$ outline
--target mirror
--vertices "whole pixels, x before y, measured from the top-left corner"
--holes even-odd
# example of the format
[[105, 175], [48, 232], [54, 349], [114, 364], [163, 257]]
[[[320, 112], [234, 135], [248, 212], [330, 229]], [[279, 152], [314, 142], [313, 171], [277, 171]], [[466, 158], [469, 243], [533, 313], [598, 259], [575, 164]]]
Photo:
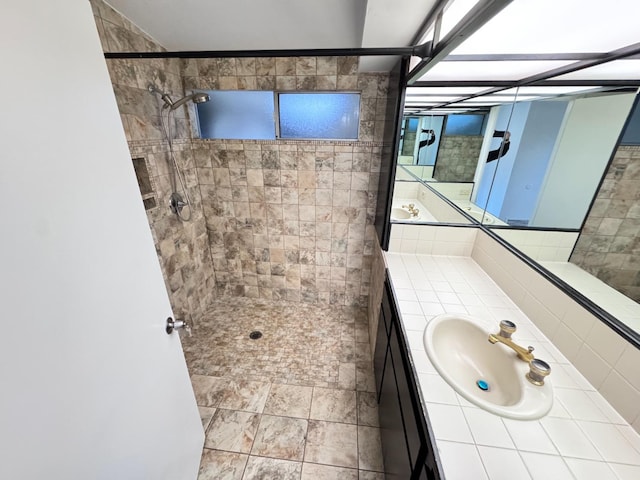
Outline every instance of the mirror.
[[[425, 111], [421, 108], [413, 109], [410, 105], [415, 101], [435, 103], [447, 102], [457, 97], [444, 95], [436, 89], [412, 89], [407, 98], [407, 109], [401, 123], [401, 136], [392, 211], [392, 221], [411, 221], [467, 224], [481, 222], [498, 225], [505, 224], [498, 218], [484, 211], [491, 183], [484, 185], [484, 193], [478, 196], [477, 187], [482, 171], [487, 159], [495, 160], [506, 151], [500, 137], [506, 129], [516, 98], [514, 91], [503, 92], [470, 100], [461, 106], [457, 102], [450, 106]], [[402, 211], [403, 206], [412, 203], [422, 212], [418, 217]], [[465, 95], [469, 89], [453, 89]], [[491, 179], [490, 173], [486, 173], [486, 178]]]
[[[530, 258], [580, 292], [635, 331], [640, 332], [640, 246], [640, 116], [635, 111], [621, 145], [617, 143], [636, 99], [636, 89], [628, 87], [565, 86], [531, 87], [501, 91], [501, 102], [476, 96], [472, 101], [451, 103], [448, 112], [432, 107], [421, 112], [408, 101], [405, 113], [406, 125], [412, 118], [413, 136], [399, 161], [396, 184], [418, 182], [437, 193], [436, 198], [465, 216], [458, 223], [481, 222]], [[480, 146], [471, 162], [458, 152], [447, 158], [447, 126], [449, 119], [470, 113], [483, 115]], [[419, 134], [435, 123], [423, 119], [438, 116], [443, 118], [441, 136], [430, 145]], [[432, 165], [427, 165], [418, 153], [421, 139], [425, 148], [438, 145]], [[447, 87], [442, 87], [437, 102], [445, 96]], [[472, 164], [473, 178], [465, 169]], [[445, 222], [435, 215], [429, 221]]]

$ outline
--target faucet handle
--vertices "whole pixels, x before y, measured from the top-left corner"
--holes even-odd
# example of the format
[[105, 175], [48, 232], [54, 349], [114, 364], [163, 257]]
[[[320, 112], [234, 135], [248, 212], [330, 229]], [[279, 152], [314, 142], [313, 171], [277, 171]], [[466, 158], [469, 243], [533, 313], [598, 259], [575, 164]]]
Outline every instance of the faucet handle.
[[[545, 377], [551, 373], [551, 368], [548, 363], [539, 359], [534, 359], [529, 363], [530, 371], [525, 375], [527, 379], [533, 384], [539, 386], [544, 385], [544, 381]], [[529, 347], [530, 349], [533, 347]]]
[[507, 320], [502, 320], [500, 323], [500, 336], [504, 337], [505, 338], [511, 338], [511, 335], [515, 332], [517, 328], [515, 324], [511, 321]]

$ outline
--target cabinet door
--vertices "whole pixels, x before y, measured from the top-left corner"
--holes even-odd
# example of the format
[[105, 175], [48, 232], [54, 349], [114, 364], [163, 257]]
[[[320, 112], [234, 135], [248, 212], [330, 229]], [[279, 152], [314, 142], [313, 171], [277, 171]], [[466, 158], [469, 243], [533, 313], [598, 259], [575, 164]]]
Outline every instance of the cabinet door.
[[382, 445], [386, 479], [408, 480], [411, 476], [411, 465], [404, 432], [403, 421], [394, 368], [395, 360], [392, 353], [388, 351], [381, 388], [379, 410]]
[[377, 398], [378, 402], [380, 402], [380, 398], [384, 371], [388, 355], [388, 337], [385, 325], [385, 315], [384, 310], [381, 306], [379, 316], [376, 340], [373, 362], [374, 362], [374, 370], [376, 386]]
[[399, 319], [395, 318], [392, 327], [392, 334], [389, 341], [389, 348], [394, 361], [396, 381], [398, 392], [410, 462], [412, 466], [416, 465], [418, 461], [418, 457], [422, 444], [422, 436], [420, 425], [420, 421], [417, 415], [415, 405], [417, 402], [417, 396], [413, 385], [413, 381], [411, 372], [408, 368], [408, 362], [407, 355], [402, 337], [402, 333], [398, 326]]

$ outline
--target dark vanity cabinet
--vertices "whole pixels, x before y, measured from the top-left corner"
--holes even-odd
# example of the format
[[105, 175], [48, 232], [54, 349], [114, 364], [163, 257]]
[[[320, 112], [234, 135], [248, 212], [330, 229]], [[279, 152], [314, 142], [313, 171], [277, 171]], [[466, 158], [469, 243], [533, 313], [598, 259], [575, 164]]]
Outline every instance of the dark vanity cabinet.
[[420, 402], [414, 370], [409, 358], [407, 341], [400, 321], [390, 282], [387, 275], [385, 283], [382, 303], [380, 312], [374, 358], [374, 367], [379, 406], [379, 419], [386, 478], [400, 480], [419, 479], [424, 480], [443, 479], [433, 451], [433, 439]]

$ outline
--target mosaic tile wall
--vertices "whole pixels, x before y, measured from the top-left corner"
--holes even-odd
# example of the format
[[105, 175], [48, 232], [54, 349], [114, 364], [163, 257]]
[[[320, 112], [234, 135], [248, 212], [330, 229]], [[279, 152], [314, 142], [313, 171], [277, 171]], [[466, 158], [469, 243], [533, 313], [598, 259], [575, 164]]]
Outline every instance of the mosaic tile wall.
[[301, 57], [297, 58], [239, 58], [183, 60], [186, 89], [333, 90], [339, 89], [361, 91], [360, 140], [350, 142], [312, 141], [251, 141], [193, 140], [218, 291], [223, 294], [314, 303], [367, 306], [372, 244], [366, 233], [374, 221], [388, 83], [388, 74], [358, 74], [358, 59], [354, 57]]
[[638, 194], [640, 181], [640, 146], [619, 146], [615, 156], [588, 216], [573, 253], [570, 258], [571, 262], [579, 266], [634, 300], [640, 302], [640, 198]]
[[[168, 200], [172, 190], [169, 149], [162, 132], [159, 98], [148, 92], [147, 85], [152, 83], [176, 96], [181, 96], [183, 91], [180, 62], [176, 59], [122, 60], [109, 59], [107, 63], [132, 158], [144, 158], [153, 192], [151, 208], [146, 211], [174, 313], [179, 318], [198, 318], [209, 306], [215, 294], [215, 283], [196, 169], [193, 161], [187, 116], [184, 109], [177, 110], [172, 128], [172, 137], [178, 139], [174, 145], [176, 159], [183, 168], [188, 191], [193, 203], [192, 219], [188, 222], [179, 221], [168, 209]], [[91, 0], [94, 16], [104, 51], [158, 51], [165, 50], [131, 23], [100, 0]]]
[[441, 140], [436, 164], [434, 173], [434, 177], [439, 181], [458, 182], [471, 182], [473, 181], [483, 140], [483, 136], [466, 136], [458, 135], [456, 136], [443, 136]]

